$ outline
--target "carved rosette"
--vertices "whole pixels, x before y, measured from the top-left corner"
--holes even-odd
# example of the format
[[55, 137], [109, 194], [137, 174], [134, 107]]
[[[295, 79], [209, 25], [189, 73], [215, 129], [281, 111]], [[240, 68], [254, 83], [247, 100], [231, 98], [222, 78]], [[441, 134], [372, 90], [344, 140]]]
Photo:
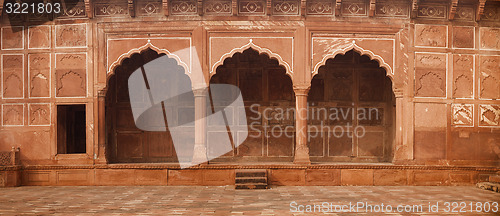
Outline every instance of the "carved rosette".
[[418, 5], [417, 17], [421, 18], [436, 19], [446, 19], [447, 17], [447, 6], [445, 5], [432, 5], [420, 4], [422, 5]]
[[272, 3], [272, 10], [273, 15], [285, 16], [292, 15], [299, 15], [300, 11], [300, 1], [294, 0], [273, 0]]
[[307, 7], [307, 15], [333, 15], [334, 13], [335, 6], [333, 2], [331, 1], [320, 0], [314, 1], [309, 0], [309, 1], [305, 2], [307, 3], [306, 9]]
[[265, 15], [266, 11], [266, 1], [260, 0], [240, 0], [242, 1], [238, 1], [238, 14], [243, 15]]
[[209, 15], [225, 15], [229, 16], [232, 15], [232, 1], [230, 0], [212, 0], [210, 1], [204, 1], [203, 6], [203, 10], [204, 14]]
[[188, 15], [196, 15], [198, 14], [198, 10], [197, 1], [193, 0], [172, 0], [170, 3], [170, 14], [173, 15], [187, 16]]

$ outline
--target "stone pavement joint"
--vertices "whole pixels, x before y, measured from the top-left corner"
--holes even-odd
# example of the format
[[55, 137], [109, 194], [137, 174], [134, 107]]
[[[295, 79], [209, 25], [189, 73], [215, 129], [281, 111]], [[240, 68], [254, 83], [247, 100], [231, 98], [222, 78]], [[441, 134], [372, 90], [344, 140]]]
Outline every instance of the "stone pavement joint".
[[[0, 215], [34, 214], [39, 215], [53, 214], [58, 215], [78, 214], [89, 215], [101, 214], [152, 215], [327, 215], [499, 215], [500, 194], [469, 186], [442, 186], [438, 187], [416, 186], [371, 186], [361, 187], [339, 186], [289, 186], [273, 187], [267, 190], [235, 190], [233, 186], [208, 187], [202, 186], [86, 186], [34, 187], [27, 186], [12, 188], [0, 188]], [[364, 205], [368, 208], [361, 208], [353, 213], [339, 212], [334, 209], [359, 203]], [[447, 212], [446, 206], [452, 204], [465, 205], [464, 212]], [[397, 206], [416, 209], [416, 212], [396, 212]], [[373, 213], [383, 205], [384, 210], [390, 205], [394, 211], [381, 213]], [[488, 207], [490, 212], [485, 212]], [[307, 212], [308, 208], [313, 212]], [[372, 209], [370, 213], [368, 206]]]

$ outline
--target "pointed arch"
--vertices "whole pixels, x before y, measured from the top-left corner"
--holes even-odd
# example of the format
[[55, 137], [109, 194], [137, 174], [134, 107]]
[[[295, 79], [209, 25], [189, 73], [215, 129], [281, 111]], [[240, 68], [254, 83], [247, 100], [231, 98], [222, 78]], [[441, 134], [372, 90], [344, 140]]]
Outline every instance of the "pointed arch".
[[285, 61], [283, 59], [279, 54], [277, 54], [266, 48], [263, 48], [255, 44], [254, 44], [252, 39], [250, 39], [249, 42], [241, 47], [232, 49], [231, 51], [222, 55], [218, 61], [213, 64], [210, 70], [210, 77], [211, 77], [216, 74], [216, 70], [218, 66], [223, 65], [225, 59], [230, 58], [236, 53], [244, 53], [242, 52], [250, 48], [251, 48], [255, 50], [260, 54], [264, 54], [268, 55], [270, 59], [276, 59], [280, 65], [284, 67], [286, 71], [286, 73], [293, 81], [293, 68]]
[[159, 54], [164, 54], [171, 58], [175, 59], [180, 66], [184, 68], [185, 74], [189, 76], [190, 77], [191, 72], [188, 65], [184, 62], [183, 62], [179, 56], [173, 53], [166, 49], [162, 49], [152, 44], [150, 40], [148, 38], [148, 42], [144, 45], [140, 47], [131, 49], [126, 53], [124, 53], [118, 57], [119, 58], [115, 61], [110, 65], [109, 65], [106, 77], [106, 83], [112, 75], [114, 75], [116, 67], [117, 67], [122, 64], [123, 60], [130, 58], [134, 54], [140, 54], [144, 51], [148, 49], [148, 48], [158, 53]]
[[393, 75], [393, 71], [390, 65], [385, 62], [383, 58], [379, 55], [373, 53], [372, 51], [364, 49], [356, 44], [355, 41], [351, 41], [353, 42], [341, 49], [337, 49], [332, 53], [325, 55], [321, 61], [314, 66], [312, 73], [312, 77], [314, 77], [317, 73], [318, 75], [318, 71], [321, 66], [325, 65], [327, 60], [335, 58], [335, 56], [339, 54], [343, 55], [347, 52], [353, 50], [359, 54], [369, 56], [370, 60], [374, 60], [378, 62], [380, 67], [384, 68], [386, 72], [386, 76], [388, 76], [393, 82], [394, 84]]

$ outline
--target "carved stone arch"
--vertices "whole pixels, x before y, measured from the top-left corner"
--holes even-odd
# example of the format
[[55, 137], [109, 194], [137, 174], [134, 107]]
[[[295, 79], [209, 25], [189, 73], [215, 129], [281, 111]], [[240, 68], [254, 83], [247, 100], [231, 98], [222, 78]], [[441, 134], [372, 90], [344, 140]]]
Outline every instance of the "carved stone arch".
[[150, 40], [148, 40], [148, 42], [144, 45], [140, 47], [131, 49], [126, 53], [124, 53], [118, 57], [118, 59], [113, 62], [113, 63], [109, 65], [108, 70], [106, 76], [106, 83], [108, 82], [110, 77], [114, 75], [116, 67], [117, 67], [122, 64], [123, 60], [128, 59], [126, 58], [131, 58], [132, 55], [137, 54], [141, 54], [141, 53], [149, 48], [150, 49], [157, 52], [159, 54], [164, 54], [171, 58], [175, 59], [179, 66], [183, 67], [186, 75], [191, 78], [191, 72], [189, 69], [189, 65], [184, 62], [183, 62], [179, 56], [173, 53], [166, 49], [162, 49], [152, 44]]
[[255, 50], [260, 54], [267, 54], [270, 59], [274, 59], [278, 61], [279, 65], [283, 66], [286, 70], [286, 74], [293, 80], [293, 68], [285, 61], [283, 59], [279, 54], [273, 52], [269, 49], [261, 47], [255, 44], [254, 44], [252, 39], [250, 39], [249, 42], [241, 47], [232, 49], [231, 51], [222, 55], [218, 61], [213, 64], [210, 70], [209, 78], [216, 74], [216, 70], [219, 66], [223, 65], [225, 59], [230, 58], [236, 53], [244, 53], [242, 52], [250, 48], [251, 48]]
[[325, 65], [327, 60], [335, 58], [335, 56], [339, 54], [343, 55], [347, 52], [353, 50], [361, 55], [365, 55], [367, 56], [372, 60], [374, 60], [378, 62], [380, 67], [384, 68], [386, 72], [386, 76], [388, 76], [394, 84], [394, 74], [392, 69], [390, 65], [384, 61], [384, 60], [381, 56], [376, 54], [369, 50], [367, 50], [359, 46], [353, 40], [353, 42], [348, 44], [348, 45], [341, 49], [338, 49], [331, 53], [324, 56], [322, 60], [315, 65], [313, 69], [311, 78], [318, 74], [318, 71], [321, 66]]

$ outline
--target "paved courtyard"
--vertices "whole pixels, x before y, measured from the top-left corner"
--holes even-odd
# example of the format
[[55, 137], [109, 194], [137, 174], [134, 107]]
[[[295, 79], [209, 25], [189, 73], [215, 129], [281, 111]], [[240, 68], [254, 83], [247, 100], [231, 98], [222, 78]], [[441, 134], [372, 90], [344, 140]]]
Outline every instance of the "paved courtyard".
[[[52, 214], [67, 215], [72, 214], [91, 215], [95, 214], [146, 215], [287, 215], [442, 215], [500, 215], [500, 205], [500, 194], [471, 187], [402, 187], [398, 186], [386, 187], [332, 187], [316, 186], [296, 187], [288, 186], [274, 187], [268, 190], [234, 190], [232, 186], [219, 187], [189, 186], [118, 186], [33, 187], [26, 186], [13, 188], [0, 188], [0, 215], [28, 214], [41, 215]], [[383, 211], [387, 213], [373, 213]], [[391, 213], [386, 212], [392, 209]]]

